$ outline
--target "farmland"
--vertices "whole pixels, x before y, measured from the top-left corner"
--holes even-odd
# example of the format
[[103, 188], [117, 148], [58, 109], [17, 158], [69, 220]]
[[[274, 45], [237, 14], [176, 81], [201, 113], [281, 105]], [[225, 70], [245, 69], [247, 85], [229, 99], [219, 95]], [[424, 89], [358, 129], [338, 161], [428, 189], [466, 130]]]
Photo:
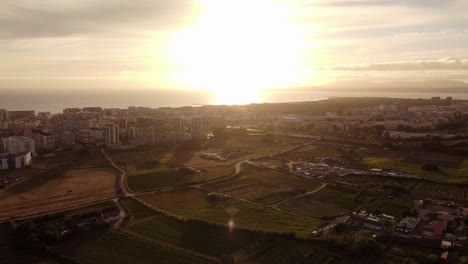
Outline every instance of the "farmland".
[[[276, 232], [295, 232], [300, 235], [306, 235], [321, 223], [318, 220], [285, 212], [275, 210], [271, 208], [230, 198], [214, 201], [207, 199], [207, 192], [194, 188], [187, 188], [174, 191], [170, 191], [152, 194], [148, 194], [140, 195], [139, 198], [148, 203], [158, 208], [187, 219], [191, 218], [219, 224], [226, 225], [230, 219], [233, 219], [236, 227], [257, 230], [262, 230]], [[269, 219], [265, 222], [261, 219]]]
[[[468, 183], [468, 162], [463, 157], [450, 155], [418, 151], [406, 153], [395, 151], [380, 151], [368, 149], [358, 152], [362, 158], [362, 164], [368, 167], [379, 168], [399, 171], [410, 175], [417, 176], [430, 180], [439, 182], [456, 183]], [[424, 164], [431, 164], [437, 166], [438, 170], [425, 170], [422, 168]]]
[[254, 201], [262, 201], [263, 198], [273, 195], [273, 196], [280, 197], [280, 196], [274, 194], [284, 193], [295, 189], [308, 190], [312, 190], [317, 188], [321, 185], [314, 180], [310, 180], [302, 178], [282, 172], [263, 167], [250, 165], [243, 165], [241, 169], [241, 174], [230, 180], [211, 183], [206, 185], [206, 187], [220, 192], [226, 193], [233, 196]]
[[280, 155], [278, 156], [289, 160], [314, 159], [312, 158], [323, 155], [335, 154], [340, 152], [336, 146], [321, 145], [317, 145], [311, 144], [313, 145], [308, 145]]
[[57, 168], [45, 171], [40, 174], [26, 178], [21, 182], [5, 190], [0, 193], [0, 220], [12, 216], [22, 216], [52, 211], [93, 202], [108, 199], [115, 197], [117, 193], [116, 186], [117, 173], [113, 169], [105, 168], [78, 168], [74, 169]]
[[309, 263], [314, 264], [331, 263], [335, 263], [339, 261], [340, 258], [328, 252], [321, 248], [316, 248], [306, 244], [295, 241], [283, 240], [269, 240], [261, 242], [255, 253], [246, 263], [256, 263], [263, 264], [276, 263], [280, 264], [299, 263]]
[[74, 241], [65, 246], [65, 252], [72, 256], [82, 263], [114, 263], [119, 264], [134, 263], [138, 264], [155, 263], [211, 263], [203, 259], [182, 253], [178, 251], [151, 243], [151, 244], [138, 238], [131, 237], [121, 233], [112, 231], [108, 231], [101, 234], [96, 235], [87, 239], [82, 239], [79, 241]]
[[353, 190], [349, 189], [334, 187], [327, 187], [314, 194], [313, 194], [290, 200], [280, 205], [280, 208], [297, 213], [319, 218], [323, 217], [328, 218], [348, 213], [359, 205], [358, 199], [355, 199], [357, 192]]
[[136, 192], [170, 186], [189, 180], [187, 176], [180, 174], [177, 168], [169, 168], [160, 166], [160, 168], [153, 170], [149, 172], [142, 172], [137, 174], [133, 174], [129, 175], [128, 180], [128, 185], [130, 189]]
[[379, 211], [386, 214], [396, 217], [402, 217], [403, 214], [410, 211], [413, 207], [413, 202], [401, 199], [393, 198], [381, 198], [383, 199], [378, 199], [366, 205], [363, 209], [369, 212]]
[[451, 199], [462, 200], [466, 199], [466, 187], [452, 185], [435, 183], [427, 182], [423, 182], [417, 185], [412, 191], [415, 195], [416, 194], [427, 196], [431, 196], [440, 198]]
[[182, 221], [162, 215], [159, 215], [149, 220], [130, 227], [132, 230], [157, 240], [161, 240], [182, 247], [209, 255], [215, 256], [219, 256], [232, 253], [249, 244], [254, 242], [256, 238], [256, 234], [241, 230], [234, 230], [230, 232], [227, 227], [221, 226], [211, 225], [203, 223], [191, 221], [186, 222]]
[[134, 217], [136, 219], [140, 219], [153, 216], [156, 214], [155, 212], [142, 204], [134, 199], [130, 198], [124, 198], [120, 200], [123, 205], [129, 214], [130, 215]]

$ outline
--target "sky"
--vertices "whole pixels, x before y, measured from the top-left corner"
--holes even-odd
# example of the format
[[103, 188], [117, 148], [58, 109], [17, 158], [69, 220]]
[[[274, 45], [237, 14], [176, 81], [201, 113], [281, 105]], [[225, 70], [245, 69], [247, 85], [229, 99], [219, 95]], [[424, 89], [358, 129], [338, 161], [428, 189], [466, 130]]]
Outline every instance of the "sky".
[[72, 1], [54, 0], [1, 0], [0, 8], [0, 89], [46, 88], [57, 89], [87, 88], [92, 89], [118, 88], [177, 89], [202, 89], [222, 91], [225, 97], [233, 96], [233, 91], [255, 92], [262, 88], [315, 86], [346, 80], [394, 81], [413, 81], [430, 79], [468, 81], [468, 1], [462, 0], [237, 0], [79, 0]]

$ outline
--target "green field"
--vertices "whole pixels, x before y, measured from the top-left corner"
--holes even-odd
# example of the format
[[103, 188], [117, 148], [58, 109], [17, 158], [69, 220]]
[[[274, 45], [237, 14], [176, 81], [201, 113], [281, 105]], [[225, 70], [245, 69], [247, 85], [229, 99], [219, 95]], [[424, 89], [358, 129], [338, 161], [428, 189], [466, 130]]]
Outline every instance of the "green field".
[[143, 170], [147, 170], [152, 169], [159, 166], [159, 162], [160, 160], [168, 150], [167, 147], [157, 148], [159, 147], [138, 147], [130, 149], [109, 149], [105, 151], [113, 161], [120, 166], [131, 172]]
[[345, 214], [350, 212], [349, 210], [335, 205], [314, 200], [313, 197], [309, 197], [305, 196], [300, 198], [294, 199], [281, 204], [279, 206], [281, 209], [293, 212], [299, 214], [301, 214], [318, 218], [329, 218], [334, 217]]
[[409, 162], [405, 162], [400, 160], [386, 157], [381, 157], [369, 156], [363, 158], [363, 164], [369, 167], [387, 169], [400, 171], [406, 173], [410, 175], [421, 177], [425, 179], [432, 180], [440, 182], [463, 183], [468, 183], [468, 160], [466, 160], [457, 166], [453, 167], [449, 167], [439, 166], [440, 171], [430, 171], [424, 170], [420, 167], [426, 163], [422, 161], [418, 163]]
[[202, 264], [206, 263], [210, 263], [203, 259], [198, 258], [173, 249], [159, 246], [154, 244], [150, 244], [142, 240], [112, 231], [109, 231], [96, 237], [82, 241], [69, 250], [71, 255], [82, 263], [87, 263], [91, 264], [100, 263], [126, 264], [130, 263], [135, 264], [166, 263], [198, 263]]
[[328, 186], [316, 193], [291, 200], [284, 203], [280, 204], [280, 208], [293, 212], [319, 218], [329, 218], [348, 213], [357, 207], [362, 204], [361, 200], [366, 202], [374, 197], [369, 194], [364, 193], [360, 194], [351, 189], [340, 187], [332, 187]]
[[248, 263], [271, 264], [269, 263], [282, 264], [299, 263], [322, 264], [339, 263], [339, 258], [329, 253], [325, 250], [320, 248], [315, 248], [309, 245], [295, 241], [275, 240], [270, 241], [263, 241], [257, 249], [256, 253], [246, 262]]
[[287, 192], [296, 189], [307, 190], [312, 190], [318, 188], [321, 184], [314, 180], [310, 180], [306, 179], [280, 171], [275, 170], [259, 166], [247, 165], [244, 164], [241, 169], [241, 173], [237, 177], [233, 177], [228, 180], [209, 183], [206, 186], [211, 189], [241, 198], [266, 204], [269, 204], [279, 202], [282, 196], [287, 199], [295, 195]]
[[313, 196], [314, 200], [320, 201], [325, 203], [329, 203], [346, 209], [351, 210], [355, 208], [360, 205], [356, 200], [355, 197], [357, 193], [355, 190], [338, 186], [334, 187], [327, 186], [327, 187], [323, 189], [317, 193]]
[[292, 198], [297, 195], [297, 194], [291, 191], [287, 191], [283, 192], [279, 192], [273, 193], [267, 196], [258, 199], [255, 201], [266, 205], [270, 205], [278, 203], [284, 200]]
[[132, 216], [136, 219], [139, 219], [156, 215], [156, 212], [140, 203], [134, 199], [130, 198], [124, 198], [120, 200], [123, 205], [128, 212]]
[[411, 201], [406, 201], [399, 199], [390, 199], [387, 198], [383, 199], [379, 199], [369, 203], [362, 209], [371, 212], [375, 212], [373, 211], [378, 210], [385, 214], [387, 214], [396, 217], [401, 217], [404, 212], [410, 211], [413, 207], [413, 205]]
[[172, 168], [162, 167], [152, 171], [129, 175], [128, 180], [128, 185], [130, 189], [137, 192], [171, 186], [180, 183], [190, 180], [188, 176], [180, 174], [177, 168]]
[[209, 255], [218, 257], [224, 254], [230, 254], [255, 241], [257, 235], [250, 232], [239, 230], [233, 230], [231, 233], [226, 227], [194, 222], [192, 221], [186, 222], [178, 220], [163, 215], [160, 215], [150, 220], [138, 224], [131, 227], [132, 230], [151, 238], [163, 241], [192, 250]]
[[111, 200], [107, 201], [106, 201], [80, 208], [67, 211], [66, 211], [62, 214], [66, 217], [69, 217], [77, 215], [90, 213], [93, 212], [99, 212], [103, 210], [104, 209], [112, 208], [116, 208], [118, 206]]
[[254, 204], [230, 198], [214, 201], [207, 200], [207, 192], [194, 188], [187, 188], [174, 191], [170, 191], [152, 194], [140, 195], [139, 198], [148, 203], [167, 211], [185, 218], [191, 218], [226, 225], [232, 216], [235, 226], [248, 229], [269, 231], [274, 232], [295, 232], [299, 235], [303, 236], [308, 235], [320, 224], [319, 220], [314, 219], [307, 217], [276, 210], [265, 206]]
[[289, 160], [310, 159], [320, 156], [325, 155], [335, 154], [340, 152], [336, 146], [316, 145], [309, 145], [302, 147], [286, 153], [280, 155], [279, 157], [285, 158]]
[[428, 182], [424, 182], [414, 187], [413, 193], [432, 196], [437, 197], [451, 199], [457, 199], [461, 200], [466, 199], [465, 190], [466, 188], [460, 186], [444, 184], [434, 183]]

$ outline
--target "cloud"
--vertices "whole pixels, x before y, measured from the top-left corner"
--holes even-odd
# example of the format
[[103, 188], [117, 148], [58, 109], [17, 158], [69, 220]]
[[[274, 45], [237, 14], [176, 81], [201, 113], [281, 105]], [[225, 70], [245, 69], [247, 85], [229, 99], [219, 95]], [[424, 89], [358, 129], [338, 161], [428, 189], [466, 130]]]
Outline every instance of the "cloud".
[[48, 0], [36, 1], [32, 0], [1, 0], [0, 5], [0, 38], [23, 38], [46, 37], [57, 37], [91, 33], [105, 33], [126, 31], [130, 33], [136, 33], [143, 30], [158, 30], [176, 27], [185, 23], [196, 7], [193, 1], [187, 0], [138, 0], [134, 1], [120, 0], [93, 1], [89, 0], [74, 1]]
[[443, 1], [437, 0], [380, 0], [329, 0], [325, 1], [316, 1], [311, 4], [317, 3], [321, 4], [325, 6], [344, 7], [352, 7], [375, 6], [405, 6], [409, 7], [430, 8], [450, 7], [458, 3], [460, 0], [445, 0]]
[[408, 61], [388, 62], [378, 63], [360, 64], [342, 65], [331, 67], [324, 67], [318, 69], [320, 70], [347, 71], [414, 71], [437, 70], [468, 70], [468, 59], [447, 58], [443, 58], [438, 60], [422, 60]]

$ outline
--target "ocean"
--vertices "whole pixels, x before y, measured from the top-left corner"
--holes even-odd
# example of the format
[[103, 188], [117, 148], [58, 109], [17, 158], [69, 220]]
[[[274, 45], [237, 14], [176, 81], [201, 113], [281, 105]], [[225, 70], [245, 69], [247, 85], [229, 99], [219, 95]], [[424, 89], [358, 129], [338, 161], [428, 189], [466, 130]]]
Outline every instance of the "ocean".
[[[109, 89], [89, 90], [52, 90], [18, 89], [0, 89], [0, 109], [15, 110], [28, 110], [45, 111], [55, 113], [62, 112], [63, 108], [76, 107], [99, 106], [106, 108], [126, 108], [130, 106], [139, 106], [156, 108], [159, 107], [171, 107], [194, 106], [214, 104], [214, 96], [208, 92], [204, 91], [156, 90], [113, 90]], [[326, 99], [332, 97], [381, 97], [404, 98], [430, 98], [434, 96], [439, 96], [443, 98], [451, 96], [455, 99], [468, 99], [468, 93], [417, 93], [377, 92], [331, 92], [329, 91], [271, 90], [262, 93], [259, 103], [299, 102], [302, 101], [314, 101]]]

